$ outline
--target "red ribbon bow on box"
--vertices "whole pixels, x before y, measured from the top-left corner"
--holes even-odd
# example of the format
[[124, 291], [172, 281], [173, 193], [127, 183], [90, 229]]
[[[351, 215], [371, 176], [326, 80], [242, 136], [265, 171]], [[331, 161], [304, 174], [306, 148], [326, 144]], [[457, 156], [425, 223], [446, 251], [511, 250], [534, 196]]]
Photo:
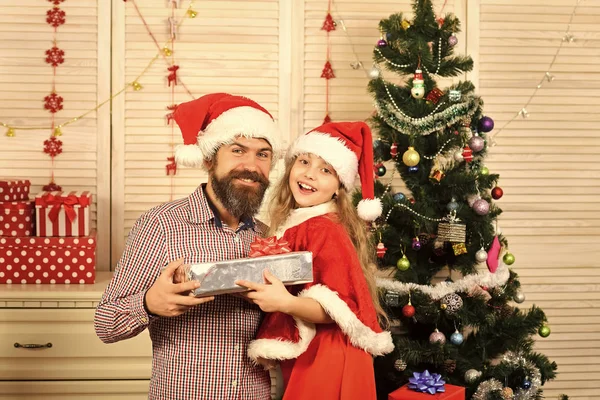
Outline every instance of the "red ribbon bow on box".
[[52, 207], [48, 215], [50, 220], [55, 223], [58, 217], [61, 207], [64, 207], [66, 216], [71, 223], [77, 218], [77, 214], [73, 207], [76, 205], [80, 205], [83, 207], [90, 205], [87, 197], [82, 197], [80, 198], [73, 194], [65, 196], [55, 196], [50, 193], [48, 193], [37, 199], [37, 204], [46, 207]]
[[257, 257], [280, 254], [283, 254], [291, 252], [288, 242], [282, 239], [278, 240], [275, 236], [268, 238], [257, 238], [254, 242], [250, 244], [251, 251], [249, 257]]

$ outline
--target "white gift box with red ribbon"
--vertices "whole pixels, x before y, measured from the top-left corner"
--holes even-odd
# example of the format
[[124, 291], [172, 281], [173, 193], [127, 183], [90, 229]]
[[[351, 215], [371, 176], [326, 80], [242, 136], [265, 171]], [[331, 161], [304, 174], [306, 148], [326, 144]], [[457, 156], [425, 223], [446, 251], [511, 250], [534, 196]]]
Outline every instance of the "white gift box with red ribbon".
[[59, 191], [52, 192], [42, 192], [37, 195], [35, 200], [36, 208], [36, 236], [45, 237], [49, 237], [58, 236], [62, 237], [79, 236], [89, 236], [90, 228], [90, 215], [91, 193], [87, 191], [73, 191], [68, 193]]

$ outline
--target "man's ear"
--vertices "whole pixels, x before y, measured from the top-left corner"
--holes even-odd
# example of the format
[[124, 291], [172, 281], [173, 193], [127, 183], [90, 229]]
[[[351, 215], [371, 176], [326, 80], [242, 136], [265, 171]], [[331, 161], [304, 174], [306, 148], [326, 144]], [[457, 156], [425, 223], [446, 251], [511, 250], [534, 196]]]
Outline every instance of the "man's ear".
[[210, 171], [213, 165], [213, 160], [211, 159], [204, 159], [203, 164], [205, 170]]

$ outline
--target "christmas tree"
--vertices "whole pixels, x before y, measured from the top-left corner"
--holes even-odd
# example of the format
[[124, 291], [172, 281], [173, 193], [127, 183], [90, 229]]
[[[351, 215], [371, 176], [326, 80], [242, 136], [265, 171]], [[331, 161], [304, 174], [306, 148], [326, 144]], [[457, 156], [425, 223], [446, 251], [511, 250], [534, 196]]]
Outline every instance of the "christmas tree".
[[[494, 121], [483, 113], [483, 100], [475, 94], [473, 83], [466, 81], [455, 83], [443, 90], [436, 85], [439, 77], [456, 77], [472, 69], [473, 61], [469, 56], [453, 55], [461, 22], [451, 13], [437, 19], [430, 0], [417, 0], [414, 4], [414, 18], [410, 22], [399, 12], [380, 22], [381, 37], [374, 50], [375, 67], [370, 72], [369, 89], [375, 100], [376, 111], [371, 122], [379, 137], [374, 144], [377, 174], [383, 176], [386, 172], [383, 162], [392, 161], [410, 193], [392, 192], [389, 185], [377, 184], [376, 190], [384, 205], [383, 216], [372, 225], [381, 270], [393, 266], [393, 278], [381, 280], [382, 296], [394, 326], [395, 352], [375, 361], [379, 398], [386, 399], [387, 394], [408, 382], [415, 372], [439, 373], [447, 383], [466, 387], [467, 399], [540, 399], [545, 381], [555, 378], [557, 365], [533, 350], [535, 336], [547, 337], [550, 332], [544, 312], [536, 306], [522, 311], [514, 305], [525, 300], [517, 275], [507, 267], [516, 261], [508, 249], [508, 241], [498, 230], [496, 221], [501, 212], [496, 203], [504, 193], [498, 185], [499, 175], [490, 173], [483, 163], [489, 144], [488, 135], [493, 131]], [[384, 72], [408, 77], [405, 85], [395, 85], [385, 79]]]

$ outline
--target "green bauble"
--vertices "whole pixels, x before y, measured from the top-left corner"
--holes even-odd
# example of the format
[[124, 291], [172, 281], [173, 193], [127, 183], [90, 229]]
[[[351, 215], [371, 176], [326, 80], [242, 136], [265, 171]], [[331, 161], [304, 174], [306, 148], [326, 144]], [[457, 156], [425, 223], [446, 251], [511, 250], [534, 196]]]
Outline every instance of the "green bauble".
[[503, 260], [504, 264], [509, 265], [510, 265], [514, 264], [515, 260], [515, 258], [513, 254], [508, 252], [503, 256]]
[[397, 264], [397, 268], [401, 271], [405, 271], [409, 269], [410, 267], [410, 262], [406, 257], [404, 254], [403, 257], [398, 260]]
[[551, 330], [548, 326], [544, 324], [539, 328], [538, 332], [541, 337], [545, 338], [549, 336], [551, 332]]
[[489, 169], [485, 166], [480, 169], [480, 174], [483, 175], [488, 175], [489, 173]]

